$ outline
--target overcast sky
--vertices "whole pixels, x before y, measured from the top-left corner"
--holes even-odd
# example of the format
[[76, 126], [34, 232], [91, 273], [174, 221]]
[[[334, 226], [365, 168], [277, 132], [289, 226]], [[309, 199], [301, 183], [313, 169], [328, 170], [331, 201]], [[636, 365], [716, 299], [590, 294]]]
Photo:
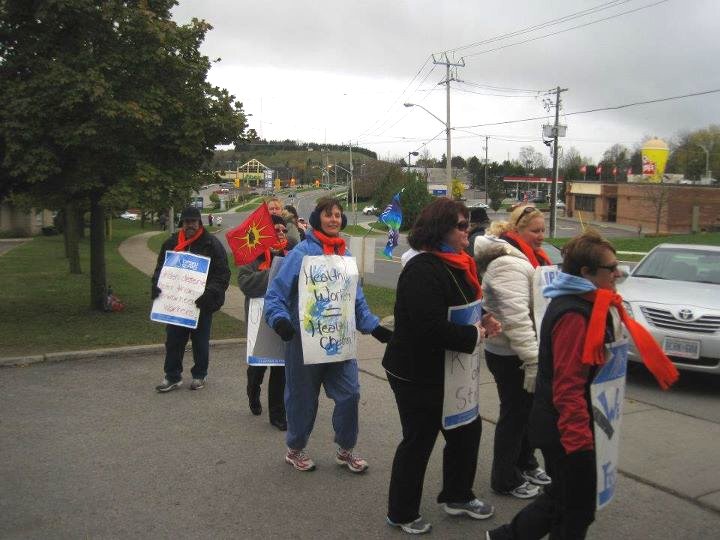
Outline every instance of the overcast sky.
[[[560, 145], [575, 148], [595, 162], [615, 142], [633, 148], [650, 135], [670, 140], [679, 133], [720, 123], [720, 93], [610, 111], [566, 116], [562, 114], [711, 90], [720, 88], [720, 1], [716, 0], [441, 0], [275, 0], [267, 3], [230, 0], [182, 0], [173, 13], [178, 24], [197, 16], [213, 25], [201, 50], [211, 58], [222, 58], [209, 72], [211, 83], [226, 88], [243, 103], [251, 126], [264, 138], [360, 145], [377, 152], [380, 158], [398, 158], [425, 148], [437, 159], [445, 152], [444, 124], [417, 107], [405, 108], [403, 102], [419, 103], [445, 122], [446, 109], [445, 66], [433, 64], [431, 54], [440, 59], [445, 50], [453, 62], [465, 61], [451, 85], [452, 154], [484, 157], [485, 134], [489, 136], [489, 160], [516, 159], [521, 146], [530, 145], [550, 156], [541, 138], [542, 125], [553, 121], [554, 111], [544, 108], [545, 92], [558, 86], [569, 89], [562, 94], [561, 123], [569, 127]], [[541, 116], [545, 119], [494, 126], [478, 125]]]

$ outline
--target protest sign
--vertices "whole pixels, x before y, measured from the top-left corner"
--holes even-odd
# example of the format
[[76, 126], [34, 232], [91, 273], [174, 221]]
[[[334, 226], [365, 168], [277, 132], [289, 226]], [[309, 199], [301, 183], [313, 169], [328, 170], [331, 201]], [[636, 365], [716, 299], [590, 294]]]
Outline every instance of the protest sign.
[[597, 485], [597, 493], [596, 504], [598, 510], [604, 508], [613, 498], [615, 491], [617, 477], [619, 441], [626, 377], [628, 345], [627, 339], [623, 339], [607, 346], [610, 353], [608, 361], [600, 367], [590, 387], [590, 391], [593, 414], [595, 439]]
[[533, 316], [536, 332], [539, 336], [542, 319], [549, 304], [552, 298], [543, 297], [543, 291], [544, 287], [550, 284], [557, 276], [560, 271], [559, 267], [555, 265], [549, 266], [539, 266], [534, 269], [532, 281], [532, 298]]
[[[479, 414], [479, 379], [480, 357], [484, 350], [482, 346], [477, 346], [472, 353], [463, 353], [446, 349], [445, 355], [444, 392], [442, 423], [443, 429], [452, 429], [472, 422]], [[463, 325], [472, 325], [482, 320], [482, 311], [480, 299], [462, 306], [453, 306], [448, 309], [448, 321]]]
[[357, 357], [357, 337], [355, 315], [355, 303], [358, 278], [358, 268], [354, 258], [335, 255], [324, 255], [320, 256], [304, 256], [298, 280], [298, 304], [301, 339], [305, 364], [325, 363], [343, 361]]
[[159, 276], [158, 283], [161, 293], [153, 303], [150, 317], [152, 321], [159, 322], [196, 329], [200, 310], [195, 304], [195, 300], [204, 293], [211, 258], [186, 252], [166, 251], [165, 260]]
[[[268, 326], [263, 316], [264, 306], [264, 298], [250, 298], [247, 325], [247, 336], [246, 357], [248, 365], [265, 366], [284, 366], [285, 344], [273, 329]], [[268, 283], [270, 283], [281, 267], [285, 259], [279, 255], [273, 258], [268, 277]]]

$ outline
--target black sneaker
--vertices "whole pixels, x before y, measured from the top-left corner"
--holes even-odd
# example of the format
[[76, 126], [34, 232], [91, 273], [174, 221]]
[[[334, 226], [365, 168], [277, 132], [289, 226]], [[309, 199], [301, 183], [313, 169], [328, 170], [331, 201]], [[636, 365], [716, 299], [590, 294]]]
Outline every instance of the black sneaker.
[[198, 390], [204, 388], [207, 380], [207, 377], [206, 377], [198, 379], [196, 378], [195, 377], [192, 381], [189, 388], [191, 390]]
[[262, 414], [262, 406], [260, 402], [260, 387], [248, 385], [247, 388], [248, 401], [250, 410], [252, 414], [258, 416]]
[[155, 387], [156, 391], [160, 393], [164, 393], [172, 391], [183, 385], [182, 380], [172, 382], [165, 378], [162, 383]]

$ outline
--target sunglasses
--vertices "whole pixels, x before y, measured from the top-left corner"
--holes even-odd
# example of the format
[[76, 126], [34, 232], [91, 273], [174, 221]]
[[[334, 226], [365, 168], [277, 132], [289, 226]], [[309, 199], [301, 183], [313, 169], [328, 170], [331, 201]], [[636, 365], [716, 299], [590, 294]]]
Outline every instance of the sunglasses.
[[456, 228], [461, 231], [467, 231], [469, 227], [469, 222], [467, 221], [461, 221], [456, 224]]
[[615, 272], [618, 268], [619, 263], [616, 263], [612, 265], [599, 265], [596, 267], [605, 269], [611, 272]]
[[285, 228], [275, 228], [276, 233], [287, 233], [287, 229]]
[[524, 208], [517, 220], [515, 224], [516, 228], [519, 224], [519, 223], [524, 216], [533, 212], [537, 209], [536, 208], [531, 206], [528, 206]]

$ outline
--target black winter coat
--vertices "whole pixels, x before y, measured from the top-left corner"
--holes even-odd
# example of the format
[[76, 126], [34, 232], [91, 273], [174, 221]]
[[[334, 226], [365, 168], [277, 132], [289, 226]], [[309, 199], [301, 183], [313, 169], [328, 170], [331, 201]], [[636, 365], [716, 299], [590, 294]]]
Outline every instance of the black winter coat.
[[[204, 228], [202, 235], [188, 247], [187, 251], [194, 254], [205, 256], [211, 259], [205, 290], [210, 298], [207, 308], [211, 313], [220, 309], [225, 301], [225, 292], [229, 286], [230, 276], [230, 271], [226, 252], [220, 241]], [[163, 243], [159, 253], [155, 270], [152, 279], [152, 285], [157, 286], [159, 276], [165, 260], [165, 254], [168, 250], [172, 251], [177, 244], [179, 233], [175, 233]]]
[[475, 300], [474, 290], [465, 280], [464, 271], [447, 266], [441, 259], [430, 253], [420, 253], [409, 260], [399, 277], [394, 311], [395, 323], [393, 336], [386, 349], [382, 364], [387, 371], [398, 378], [422, 384], [444, 384], [444, 373], [445, 351], [449, 349], [470, 354], [474, 349], [477, 341], [477, 329], [471, 325], [459, 325], [448, 321], [448, 307], [468, 304]]

